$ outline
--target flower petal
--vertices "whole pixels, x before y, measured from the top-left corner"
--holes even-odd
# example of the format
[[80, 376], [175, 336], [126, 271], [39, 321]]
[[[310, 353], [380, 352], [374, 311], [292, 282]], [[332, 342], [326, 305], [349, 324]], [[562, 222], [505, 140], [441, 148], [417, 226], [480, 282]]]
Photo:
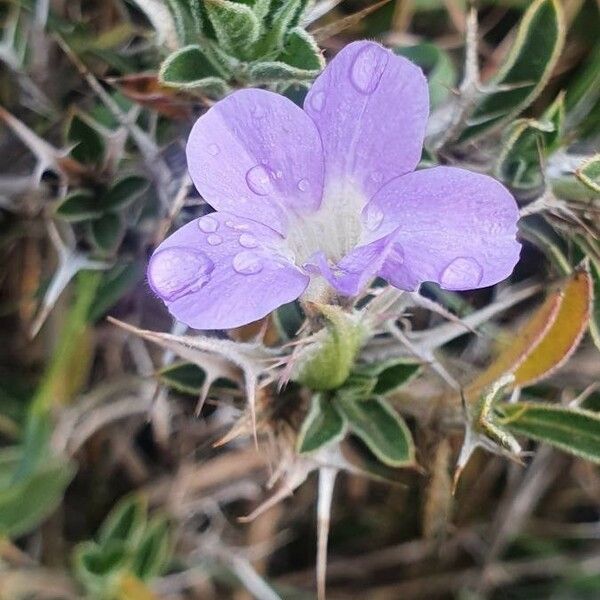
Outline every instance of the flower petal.
[[521, 245], [515, 239], [519, 214], [515, 201], [507, 189], [491, 177], [452, 167], [436, 167], [404, 175], [394, 180], [379, 191], [362, 213], [368, 231], [363, 244], [387, 236], [398, 228], [395, 244], [379, 274], [400, 289], [415, 290], [422, 281], [432, 281], [449, 290], [464, 290], [490, 286], [508, 277], [519, 259]]
[[367, 200], [379, 189], [391, 179], [414, 170], [420, 158], [429, 109], [427, 82], [420, 68], [405, 58], [395, 55], [375, 42], [359, 41], [348, 45], [334, 58], [315, 82], [305, 99], [304, 108], [316, 124], [323, 142], [325, 159], [326, 189], [338, 187], [349, 180]]
[[188, 168], [195, 185], [206, 201], [219, 211], [226, 211], [264, 224], [284, 234], [291, 213], [299, 215], [316, 210], [321, 202], [323, 182], [323, 158], [322, 145], [314, 123], [300, 108], [281, 95], [258, 89], [245, 89], [232, 94], [219, 102], [196, 121], [188, 140], [187, 149]]
[[379, 270], [383, 267], [389, 254], [393, 251], [396, 234], [392, 234], [363, 246], [356, 247], [340, 260], [332, 269], [323, 252], [316, 253], [311, 258], [308, 266], [317, 270], [339, 294], [350, 297], [356, 296], [377, 274]]
[[224, 212], [218, 212], [196, 219], [175, 232], [156, 249], [148, 265], [148, 281], [153, 290], [165, 303], [172, 315], [179, 320], [196, 329], [225, 329], [239, 326], [260, 319], [279, 306], [297, 298], [307, 286], [309, 278], [287, 260], [283, 253], [282, 238], [278, 233], [259, 223]]

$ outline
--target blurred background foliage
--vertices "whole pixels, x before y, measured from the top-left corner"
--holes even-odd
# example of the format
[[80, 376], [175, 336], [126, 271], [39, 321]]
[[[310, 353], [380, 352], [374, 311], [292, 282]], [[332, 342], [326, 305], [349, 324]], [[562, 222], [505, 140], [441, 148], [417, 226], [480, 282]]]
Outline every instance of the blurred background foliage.
[[[315, 556], [322, 595], [327, 528], [329, 532], [328, 598], [585, 599], [600, 598], [600, 222], [600, 13], [596, 0], [316, 0], [2, 0], [0, 16], [0, 598], [194, 599], [315, 598]], [[429, 81], [432, 112], [421, 165], [454, 164], [493, 174], [512, 190], [521, 208], [522, 259], [510, 280], [492, 288], [457, 295], [426, 284], [420, 294], [372, 293], [360, 300], [356, 314], [327, 308], [316, 320], [296, 303], [283, 307], [261, 324], [186, 340], [143, 280], [147, 257], [169, 231], [210, 210], [187, 177], [183, 146], [193, 120], [222, 96], [240, 87], [263, 86], [299, 102], [328, 59], [350, 41], [374, 38], [423, 67]], [[316, 359], [298, 363], [292, 342], [318, 350]]]

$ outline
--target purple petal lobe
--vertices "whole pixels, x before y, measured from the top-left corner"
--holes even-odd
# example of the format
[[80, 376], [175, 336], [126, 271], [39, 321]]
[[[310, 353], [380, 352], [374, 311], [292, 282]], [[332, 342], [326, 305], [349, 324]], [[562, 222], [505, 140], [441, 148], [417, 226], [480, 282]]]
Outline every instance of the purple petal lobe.
[[[521, 246], [516, 240], [517, 222], [519, 217], [517, 205], [507, 189], [491, 177], [452, 167], [437, 167], [407, 174], [392, 181], [378, 192], [363, 212], [366, 242], [387, 236], [397, 230], [393, 248], [379, 274], [398, 288], [412, 290], [424, 281], [433, 281], [450, 290], [465, 290], [493, 285], [509, 276], [518, 260]], [[379, 225], [373, 229], [368, 226], [370, 221]], [[372, 214], [384, 216], [373, 220]]]
[[260, 223], [224, 212], [217, 212], [197, 219], [176, 231], [159, 246], [151, 258], [148, 269], [148, 280], [155, 293], [163, 300], [174, 317], [192, 327], [199, 329], [224, 329], [238, 326], [260, 319], [279, 306], [298, 297], [307, 286], [309, 278], [291, 263], [284, 255], [286, 249], [281, 235]]
[[329, 265], [323, 252], [318, 252], [311, 258], [309, 266], [316, 267], [318, 271], [338, 293], [348, 297], [356, 296], [377, 274], [384, 264], [389, 254], [395, 248], [394, 239], [397, 234], [393, 233], [388, 236], [365, 245], [356, 247], [339, 261], [333, 268]]
[[219, 102], [198, 119], [191, 132], [187, 146], [188, 169], [199, 192], [216, 210], [228, 212], [260, 222], [281, 233], [285, 233], [290, 219], [310, 213], [319, 207], [322, 195], [324, 169], [322, 143], [314, 123], [305, 112], [283, 96], [263, 90], [245, 89], [234, 93]]
[[395, 55], [378, 44], [371, 42], [363, 41], [349, 44], [333, 59], [316, 81], [306, 98], [304, 107], [315, 123], [322, 138], [325, 158], [326, 190], [342, 181], [349, 181], [368, 200], [385, 183], [414, 169], [420, 159], [428, 112], [428, 88], [421, 69], [406, 59]]

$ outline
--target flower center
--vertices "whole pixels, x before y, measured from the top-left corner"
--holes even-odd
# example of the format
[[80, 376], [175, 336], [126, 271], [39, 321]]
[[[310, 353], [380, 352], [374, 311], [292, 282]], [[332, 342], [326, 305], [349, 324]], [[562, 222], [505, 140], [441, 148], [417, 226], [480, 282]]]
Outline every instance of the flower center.
[[300, 217], [290, 224], [287, 240], [287, 244], [294, 254], [294, 261], [299, 266], [303, 266], [317, 251], [322, 251], [330, 262], [336, 264], [351, 250], [357, 245], [361, 237], [363, 227], [361, 219], [361, 213], [366, 201], [364, 196], [351, 181], [345, 180], [329, 184], [324, 191], [323, 198], [320, 208], [314, 213]]

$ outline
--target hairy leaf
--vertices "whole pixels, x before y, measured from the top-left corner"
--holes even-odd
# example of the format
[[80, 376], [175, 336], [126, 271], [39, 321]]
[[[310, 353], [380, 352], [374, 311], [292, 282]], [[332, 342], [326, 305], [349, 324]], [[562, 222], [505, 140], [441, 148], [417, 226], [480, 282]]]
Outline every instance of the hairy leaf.
[[305, 453], [316, 451], [326, 445], [340, 440], [345, 435], [345, 424], [344, 419], [334, 406], [332, 399], [323, 394], [314, 394], [311, 401], [311, 407], [303, 423], [297, 439], [297, 444], [298, 452]]
[[526, 436], [549, 444], [567, 452], [594, 462], [600, 464], [600, 414], [590, 411], [541, 403], [520, 402], [500, 405], [497, 409], [502, 418], [502, 425], [514, 433]]
[[459, 142], [472, 140], [492, 128], [497, 128], [529, 106], [546, 85], [555, 66], [563, 47], [565, 32], [565, 26], [561, 7], [558, 0], [537, 0], [531, 4], [523, 17], [510, 52], [502, 68], [489, 84], [491, 92], [483, 96], [470, 117], [470, 125], [460, 134]]
[[358, 436], [381, 462], [388, 466], [397, 467], [413, 465], [415, 461], [413, 441], [410, 432], [403, 420], [389, 404], [381, 399], [375, 399], [364, 401], [354, 401], [346, 399], [337, 399], [335, 403], [338, 410], [345, 418], [351, 431]]

